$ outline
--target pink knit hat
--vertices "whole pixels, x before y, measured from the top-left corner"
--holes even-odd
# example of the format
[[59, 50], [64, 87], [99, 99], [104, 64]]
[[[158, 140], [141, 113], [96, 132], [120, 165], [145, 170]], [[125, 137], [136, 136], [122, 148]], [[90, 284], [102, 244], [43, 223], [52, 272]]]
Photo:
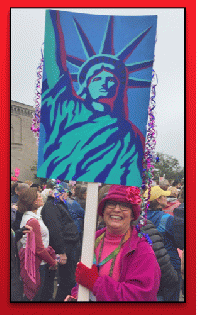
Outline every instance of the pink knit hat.
[[134, 220], [137, 220], [140, 214], [140, 204], [142, 200], [141, 201], [140, 193], [140, 189], [134, 186], [112, 185], [109, 190], [107, 195], [102, 199], [98, 206], [98, 214], [103, 217], [103, 211], [105, 204], [107, 200], [115, 201], [125, 203], [132, 205], [133, 214], [134, 216]]

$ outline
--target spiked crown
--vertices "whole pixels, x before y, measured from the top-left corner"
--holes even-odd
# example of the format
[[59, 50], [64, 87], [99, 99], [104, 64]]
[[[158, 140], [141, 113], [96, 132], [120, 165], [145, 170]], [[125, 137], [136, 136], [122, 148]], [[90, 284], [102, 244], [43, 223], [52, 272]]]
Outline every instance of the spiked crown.
[[[145, 69], [151, 67], [153, 64], [153, 60], [150, 60], [141, 62], [137, 62], [130, 64], [125, 64], [125, 62], [130, 56], [139, 44], [148, 33], [150, 31], [151, 27], [148, 28], [126, 45], [124, 49], [115, 55], [113, 44], [113, 29], [114, 17], [110, 15], [108, 22], [106, 30], [102, 44], [100, 49], [99, 54], [96, 54], [86, 35], [81, 26], [75, 18], [74, 19], [75, 26], [79, 37], [88, 60], [83, 60], [73, 56], [67, 54], [67, 61], [78, 68], [79, 68], [79, 73], [72, 73], [71, 76], [73, 81], [78, 81], [81, 86], [86, 80], [88, 71], [91, 67], [98, 63], [105, 64], [109, 64], [114, 66], [117, 74], [119, 74], [120, 83], [126, 84], [126, 72], [130, 75], [131, 73]], [[143, 80], [135, 78], [129, 77], [127, 81], [127, 88], [149, 88], [152, 82], [148, 80]]]

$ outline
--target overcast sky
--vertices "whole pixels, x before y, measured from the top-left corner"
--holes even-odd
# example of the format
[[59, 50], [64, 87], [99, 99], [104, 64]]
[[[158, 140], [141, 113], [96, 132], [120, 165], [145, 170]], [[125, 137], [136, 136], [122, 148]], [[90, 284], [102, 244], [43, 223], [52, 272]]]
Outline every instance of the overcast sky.
[[[157, 136], [156, 141], [156, 152], [160, 152], [171, 155], [177, 158], [182, 167], [184, 164], [184, 9], [94, 9], [61, 9], [59, 10], [96, 14], [119, 15], [158, 15], [157, 30], [157, 42], [155, 48], [155, 56], [154, 69], [158, 77], [158, 84], [156, 88], [156, 108], [155, 112]], [[40, 62], [41, 56], [41, 48], [44, 41], [45, 9], [11, 9], [11, 100], [34, 106], [35, 87], [37, 76], [37, 68]]]

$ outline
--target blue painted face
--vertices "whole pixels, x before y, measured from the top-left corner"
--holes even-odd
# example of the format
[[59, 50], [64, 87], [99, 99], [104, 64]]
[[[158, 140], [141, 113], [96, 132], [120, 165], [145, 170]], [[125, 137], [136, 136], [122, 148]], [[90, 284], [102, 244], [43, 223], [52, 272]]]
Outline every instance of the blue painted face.
[[112, 98], [116, 95], [117, 91], [118, 81], [116, 77], [111, 73], [105, 70], [102, 70], [101, 72], [96, 75], [92, 77], [89, 83], [88, 88], [90, 95], [93, 100], [96, 100], [100, 98]]

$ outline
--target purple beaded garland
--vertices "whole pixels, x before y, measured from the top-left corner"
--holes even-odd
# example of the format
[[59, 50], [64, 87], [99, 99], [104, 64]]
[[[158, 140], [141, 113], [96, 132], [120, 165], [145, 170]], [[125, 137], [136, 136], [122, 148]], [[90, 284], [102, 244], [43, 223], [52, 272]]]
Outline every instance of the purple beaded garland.
[[154, 163], [156, 159], [155, 156], [155, 146], [156, 142], [155, 137], [156, 139], [155, 126], [155, 119], [154, 110], [156, 105], [155, 102], [155, 97], [156, 93], [155, 90], [157, 83], [157, 76], [154, 70], [153, 69], [152, 78], [152, 83], [151, 92], [150, 103], [148, 109], [148, 114], [147, 135], [147, 140], [145, 146], [145, 150], [143, 162], [143, 176], [142, 187], [141, 187], [144, 192], [147, 186], [148, 190], [148, 197], [145, 201], [144, 211], [143, 218], [143, 224], [138, 224], [141, 225], [146, 225], [147, 223], [147, 213], [149, 206], [150, 192], [151, 188], [152, 180], [154, 177]]
[[39, 140], [40, 126], [40, 110], [41, 106], [40, 105], [41, 101], [42, 87], [42, 75], [44, 59], [43, 53], [43, 49], [41, 47], [41, 51], [42, 57], [40, 61], [40, 65], [37, 68], [37, 75], [36, 90], [35, 94], [36, 94], [34, 101], [35, 102], [34, 109], [35, 107], [35, 112], [33, 113], [32, 124], [31, 129], [33, 133], [37, 140], [37, 144]]

